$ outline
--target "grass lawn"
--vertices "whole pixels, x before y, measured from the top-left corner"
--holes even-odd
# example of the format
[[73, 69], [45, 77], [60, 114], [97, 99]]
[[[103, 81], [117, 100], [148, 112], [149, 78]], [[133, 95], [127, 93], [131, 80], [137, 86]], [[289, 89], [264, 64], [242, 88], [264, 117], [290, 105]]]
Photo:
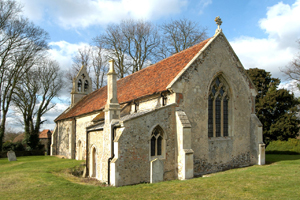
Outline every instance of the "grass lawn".
[[131, 186], [126, 186], [117, 188], [92, 185], [81, 182], [79, 178], [74, 177], [62, 171], [79, 165], [81, 161], [70, 160], [47, 156], [18, 157], [16, 162], [8, 162], [8, 159], [0, 158], [0, 200], [9, 199], [300, 199], [300, 155], [266, 155], [268, 164], [264, 166], [254, 166], [230, 170], [223, 172], [212, 174], [206, 177], [196, 178], [184, 181], [169, 181], [153, 184], [142, 184]]

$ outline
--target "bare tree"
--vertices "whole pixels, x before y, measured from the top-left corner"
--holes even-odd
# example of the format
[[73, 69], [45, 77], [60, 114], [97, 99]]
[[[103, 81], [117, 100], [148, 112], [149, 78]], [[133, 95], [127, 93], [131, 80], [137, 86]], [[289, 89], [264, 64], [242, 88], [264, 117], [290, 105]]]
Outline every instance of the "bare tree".
[[63, 85], [62, 76], [58, 63], [54, 61], [44, 59], [43, 61], [29, 70], [23, 77], [21, 82], [16, 88], [12, 99], [14, 104], [19, 112], [22, 113], [23, 118], [25, 135], [25, 139], [28, 145], [32, 148], [36, 148], [38, 141], [38, 135], [40, 127], [43, 122], [41, 117], [56, 105], [52, 102], [53, 98], [57, 96]]
[[159, 35], [156, 27], [152, 23], [141, 20], [127, 20], [117, 24], [112, 24], [107, 27], [106, 33], [94, 38], [94, 42], [98, 45], [100, 45], [107, 50], [107, 55], [108, 59], [115, 59], [116, 70], [119, 78], [122, 78], [129, 74], [133, 73], [151, 64], [154, 59], [155, 55], [154, 49], [159, 45]]
[[[105, 49], [102, 48], [101, 44], [97, 44], [97, 46], [86, 46], [83, 48], [79, 48], [77, 53], [73, 58], [73, 64], [72, 66], [67, 73], [67, 79], [71, 82], [72, 82], [74, 77], [76, 77], [76, 76], [83, 65], [87, 67], [87, 72], [88, 70], [89, 75], [93, 81], [93, 87], [94, 89], [98, 89], [104, 86], [105, 84], [105, 77], [108, 69], [107, 66], [107, 56], [105, 56]], [[72, 86], [70, 83], [70, 87]]]
[[19, 135], [23, 132], [19, 132], [15, 131], [12, 127], [7, 127], [5, 131], [4, 142], [8, 141], [11, 142]]
[[128, 45], [122, 32], [120, 25], [116, 24], [109, 24], [106, 29], [106, 33], [98, 36], [94, 38], [94, 42], [97, 46], [101, 46], [106, 49], [108, 53], [107, 56], [107, 60], [114, 59], [115, 61], [115, 69], [118, 74], [118, 77], [121, 78], [125, 77], [128, 73], [129, 66], [127, 65], [126, 64], [127, 58], [125, 53], [128, 48]]
[[66, 75], [68, 80], [72, 83], [73, 79], [73, 77], [74, 79], [83, 65], [87, 67], [88, 72], [91, 70], [89, 70], [91, 66], [90, 63], [91, 59], [91, 55], [92, 51], [90, 46], [81, 48], [78, 49], [77, 54], [71, 59], [73, 59], [73, 63], [71, 68], [68, 70]]
[[171, 20], [170, 22], [166, 23], [165, 23], [160, 26], [163, 32], [164, 38], [164, 40], [162, 40], [162, 45], [163, 45], [159, 50], [158, 52], [161, 52], [161, 57], [167, 57], [175, 53], [177, 53], [199, 43], [207, 38], [206, 28], [201, 28], [198, 23], [187, 19], [180, 19], [178, 20]]
[[[284, 69], [280, 70], [287, 75], [289, 79], [294, 80], [296, 80], [298, 83], [298, 88], [300, 88], [300, 83], [299, 85], [300, 81], [300, 53], [299, 51], [297, 55]], [[298, 42], [300, 47], [300, 40]]]
[[0, 0], [0, 30], [4, 29], [9, 23], [9, 21], [16, 18], [21, 11], [21, 7], [16, 1], [6, 0]]
[[[6, 116], [12, 99], [12, 95], [17, 85], [30, 68], [44, 55], [45, 51], [48, 47], [46, 41], [48, 38], [48, 34], [42, 29], [36, 26], [27, 20], [18, 15], [19, 9], [17, 2], [14, 6], [2, 6], [0, 12], [2, 17], [2, 13], [16, 13], [6, 19], [6, 21], [1, 23], [6, 25], [1, 27], [0, 48], [0, 94], [1, 110], [0, 135], [0, 149], [2, 149], [2, 144], [5, 128]], [[0, 0], [1, 3], [13, 2], [15, 1], [8, 1]], [[11, 11], [5, 9], [17, 9]]]
[[148, 65], [154, 60], [155, 54], [155, 49], [159, 46], [160, 41], [157, 29], [152, 23], [141, 20], [136, 21], [132, 20], [123, 21], [120, 25], [122, 32], [126, 40], [128, 47], [125, 52], [129, 55], [131, 60], [132, 60], [131, 73], [133, 73], [140, 70], [144, 67]]
[[104, 50], [100, 44], [94, 48], [92, 52], [92, 64], [94, 72], [94, 75], [93, 82], [96, 90], [104, 86], [105, 84], [105, 80], [106, 74], [108, 70], [107, 61], [106, 57], [104, 53]]

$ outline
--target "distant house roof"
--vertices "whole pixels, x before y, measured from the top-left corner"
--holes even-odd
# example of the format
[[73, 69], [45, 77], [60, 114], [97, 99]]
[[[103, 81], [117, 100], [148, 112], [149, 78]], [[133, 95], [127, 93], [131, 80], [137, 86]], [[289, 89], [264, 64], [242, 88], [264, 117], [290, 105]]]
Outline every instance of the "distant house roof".
[[16, 136], [12, 142], [14, 143], [18, 142], [22, 142], [25, 136], [25, 133], [21, 133], [23, 134], [19, 134], [17, 137]]
[[[52, 131], [51, 131], [48, 129], [44, 129], [43, 131], [39, 133], [39, 139], [46, 139], [51, 138]], [[19, 135], [15, 138], [14, 137], [13, 143], [20, 142], [22, 142], [25, 136], [25, 133], [23, 133]]]
[[[135, 73], [123, 78], [117, 81], [117, 94], [118, 100], [120, 104], [128, 102], [133, 100], [139, 98], [162, 92], [167, 90], [167, 87], [172, 81], [187, 65], [194, 57], [206, 44], [210, 39], [204, 41], [189, 48], [185, 50], [175, 54], [159, 62], [141, 70]], [[101, 110], [105, 107], [107, 96], [107, 87], [105, 86], [91, 93], [83, 98], [69, 110], [57, 117], [55, 121], [66, 119], [78, 116], [92, 112]]]
[[52, 132], [48, 129], [44, 129], [43, 131], [39, 133], [39, 139], [47, 139], [51, 137]]

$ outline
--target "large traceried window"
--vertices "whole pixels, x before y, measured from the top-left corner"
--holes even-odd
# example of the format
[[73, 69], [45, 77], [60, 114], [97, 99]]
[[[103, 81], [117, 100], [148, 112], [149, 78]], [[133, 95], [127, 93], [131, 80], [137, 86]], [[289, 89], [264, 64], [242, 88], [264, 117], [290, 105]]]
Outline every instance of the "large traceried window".
[[150, 146], [151, 150], [151, 156], [160, 156], [162, 155], [163, 145], [163, 131], [161, 127], [160, 126], [156, 126], [153, 130], [151, 136], [151, 142]]
[[208, 137], [224, 137], [229, 136], [229, 130], [228, 132], [229, 124], [228, 126], [229, 121], [228, 118], [229, 112], [228, 114], [229, 98], [228, 87], [225, 83], [225, 80], [220, 76], [213, 81], [211, 86], [210, 88], [208, 100]]

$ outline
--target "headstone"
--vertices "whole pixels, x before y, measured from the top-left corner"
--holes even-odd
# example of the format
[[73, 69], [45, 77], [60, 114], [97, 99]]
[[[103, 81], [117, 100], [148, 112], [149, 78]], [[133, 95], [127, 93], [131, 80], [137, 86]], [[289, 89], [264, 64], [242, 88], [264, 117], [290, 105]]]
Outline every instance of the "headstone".
[[163, 161], [156, 158], [156, 159], [151, 161], [150, 166], [151, 164], [150, 169], [150, 183], [155, 183], [163, 181], [164, 166]]
[[258, 165], [265, 165], [265, 144], [261, 143], [259, 145], [259, 152]]
[[84, 167], [83, 173], [82, 177], [85, 178], [86, 178], [86, 167]]
[[9, 161], [17, 161], [15, 152], [11, 150], [7, 152], [7, 156]]

